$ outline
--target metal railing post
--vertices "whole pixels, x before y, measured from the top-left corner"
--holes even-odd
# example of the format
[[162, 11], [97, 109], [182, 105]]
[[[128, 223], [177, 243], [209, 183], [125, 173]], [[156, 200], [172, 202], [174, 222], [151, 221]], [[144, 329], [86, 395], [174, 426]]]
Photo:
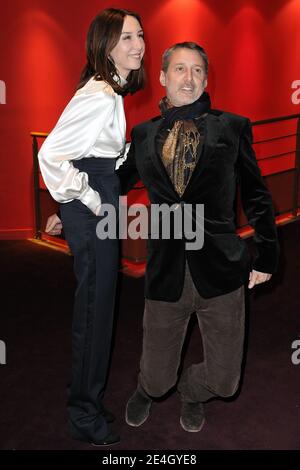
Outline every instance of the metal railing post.
[[40, 203], [39, 184], [39, 176], [38, 153], [38, 147], [37, 136], [33, 135], [32, 149], [33, 153], [33, 171], [34, 189], [34, 193], [35, 215], [35, 232], [34, 237], [37, 239], [41, 239], [41, 207]]
[[292, 213], [293, 217], [297, 217], [299, 204], [299, 194], [300, 172], [300, 117], [298, 118], [297, 129], [296, 141], [295, 162], [295, 172], [294, 179], [293, 204], [293, 208]]

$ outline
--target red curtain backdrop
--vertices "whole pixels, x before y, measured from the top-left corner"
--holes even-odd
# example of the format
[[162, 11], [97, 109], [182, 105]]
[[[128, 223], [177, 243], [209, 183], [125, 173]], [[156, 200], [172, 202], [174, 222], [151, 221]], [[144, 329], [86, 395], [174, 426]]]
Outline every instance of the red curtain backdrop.
[[[0, 238], [23, 238], [31, 235], [34, 221], [33, 200], [32, 157], [30, 131], [49, 132], [72, 95], [85, 59], [84, 44], [88, 25], [97, 12], [109, 6], [131, 9], [139, 12], [142, 16], [147, 47], [146, 62], [148, 73], [148, 86], [144, 91], [125, 100], [128, 126], [128, 132], [133, 125], [158, 113], [158, 102], [164, 92], [158, 81], [161, 55], [166, 48], [173, 43], [187, 40], [198, 41], [206, 50], [210, 58], [209, 89], [214, 107], [248, 116], [251, 120], [255, 120], [300, 113], [300, 0], [232, 0], [228, 3], [221, 0], [153, 0], [146, 2], [130, 0], [116, 2], [93, 0], [79, 3], [69, 0], [5, 0], [1, 2], [0, 27], [0, 48], [1, 52], [0, 71], [1, 88], [0, 121], [1, 156], [0, 187], [1, 197]], [[293, 165], [293, 156], [270, 163], [263, 162], [265, 154], [260, 147], [258, 156], [264, 175]], [[260, 139], [264, 131], [259, 129]]]

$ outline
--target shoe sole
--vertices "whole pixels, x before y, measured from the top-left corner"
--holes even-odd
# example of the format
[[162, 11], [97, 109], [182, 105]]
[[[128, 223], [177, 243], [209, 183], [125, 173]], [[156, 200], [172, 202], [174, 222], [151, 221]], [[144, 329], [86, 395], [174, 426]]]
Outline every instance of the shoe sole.
[[87, 444], [94, 445], [92, 446], [99, 447], [103, 447], [112, 446], [117, 444], [120, 443], [120, 439], [114, 442], [110, 443], [104, 443], [98, 444], [88, 440], [82, 437], [76, 437], [72, 436], [73, 438], [74, 439], [79, 441], [84, 442]]
[[112, 443], [98, 444], [91, 442], [89, 443], [95, 447], [106, 447], [115, 445], [120, 443], [120, 440], [116, 441]]
[[93, 442], [78, 434], [72, 433], [71, 436], [74, 439], [87, 444], [90, 444], [97, 447], [105, 447], [115, 445], [121, 442], [119, 438], [117, 441], [111, 443], [107, 443], [97, 444]]
[[182, 421], [182, 419], [180, 416], [180, 424], [183, 429], [187, 432], [200, 432], [202, 429], [205, 423], [205, 417], [203, 420], [199, 428], [195, 429], [191, 429], [186, 427], [185, 426]]

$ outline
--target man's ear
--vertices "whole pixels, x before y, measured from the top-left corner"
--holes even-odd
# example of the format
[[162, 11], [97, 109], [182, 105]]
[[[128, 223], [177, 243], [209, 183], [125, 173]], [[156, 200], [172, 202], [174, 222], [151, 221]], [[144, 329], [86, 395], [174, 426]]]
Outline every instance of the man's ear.
[[207, 78], [203, 80], [203, 88], [206, 88], [208, 83], [208, 82]]
[[165, 75], [164, 71], [161, 70], [160, 75], [160, 79], [159, 77], [160, 83], [163, 87], [164, 86], [166, 85], [166, 83]]

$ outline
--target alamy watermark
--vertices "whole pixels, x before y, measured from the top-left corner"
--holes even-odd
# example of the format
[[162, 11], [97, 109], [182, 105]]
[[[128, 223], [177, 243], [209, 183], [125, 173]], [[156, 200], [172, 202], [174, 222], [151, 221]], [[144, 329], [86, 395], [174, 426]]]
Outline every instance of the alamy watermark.
[[294, 80], [291, 85], [291, 88], [296, 90], [292, 93], [291, 97], [291, 100], [294, 105], [296, 105], [300, 104], [300, 80]]
[[291, 348], [295, 350], [292, 354], [291, 356], [291, 360], [294, 365], [299, 365], [300, 363], [300, 339], [296, 340], [295, 339], [292, 343]]
[[0, 363], [1, 365], [5, 365], [6, 363], [6, 345], [4, 341], [0, 340]]
[[[186, 243], [186, 250], [198, 250], [202, 248], [204, 243], [204, 204], [175, 203], [171, 205], [165, 204], [151, 204], [149, 207], [143, 204], [134, 204], [129, 207], [127, 205], [127, 196], [119, 196], [118, 217], [117, 211], [114, 205], [107, 203], [102, 203], [100, 214], [101, 219], [97, 225], [96, 232], [99, 239], [125, 239], [129, 238], [134, 240], [139, 239], [161, 239], [165, 240], [172, 239], [184, 239]], [[129, 217], [133, 218], [129, 222]]]
[[0, 104], [6, 104], [6, 85], [4, 81], [0, 80]]

